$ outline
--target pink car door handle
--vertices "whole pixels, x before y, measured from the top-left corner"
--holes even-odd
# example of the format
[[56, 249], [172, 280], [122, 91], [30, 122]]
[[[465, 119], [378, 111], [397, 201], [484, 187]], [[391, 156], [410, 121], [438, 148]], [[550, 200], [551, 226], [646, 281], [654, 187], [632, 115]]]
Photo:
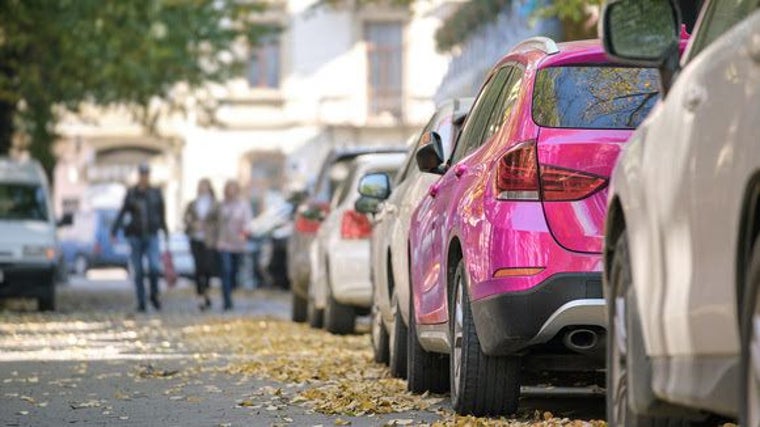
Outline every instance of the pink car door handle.
[[468, 169], [466, 165], [457, 165], [455, 168], [454, 173], [457, 178], [459, 178], [464, 175], [467, 171]]

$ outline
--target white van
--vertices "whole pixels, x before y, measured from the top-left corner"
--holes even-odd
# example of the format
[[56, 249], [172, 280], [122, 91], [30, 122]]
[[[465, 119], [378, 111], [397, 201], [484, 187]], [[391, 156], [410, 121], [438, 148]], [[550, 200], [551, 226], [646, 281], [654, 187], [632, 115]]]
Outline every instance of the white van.
[[[6, 157], [0, 157], [0, 298], [17, 297], [36, 298], [40, 311], [50, 311], [55, 309], [55, 276], [58, 265], [56, 226], [53, 214], [48, 181], [42, 168], [38, 162], [33, 160], [12, 160]], [[66, 218], [61, 222], [70, 222], [70, 218]]]

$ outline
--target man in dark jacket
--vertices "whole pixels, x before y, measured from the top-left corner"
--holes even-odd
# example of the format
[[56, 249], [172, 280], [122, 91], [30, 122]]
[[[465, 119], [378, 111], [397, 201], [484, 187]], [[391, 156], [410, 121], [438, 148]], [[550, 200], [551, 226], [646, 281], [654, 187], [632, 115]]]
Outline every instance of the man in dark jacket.
[[117, 230], [122, 227], [125, 217], [128, 217], [125, 228], [125, 234], [131, 246], [131, 265], [133, 271], [138, 303], [138, 311], [143, 313], [146, 309], [146, 301], [144, 281], [143, 257], [148, 259], [151, 304], [156, 310], [160, 310], [161, 306], [159, 298], [158, 281], [160, 267], [159, 242], [158, 231], [163, 230], [165, 236], [168, 236], [165, 218], [165, 206], [161, 190], [150, 185], [150, 167], [146, 164], [141, 164], [138, 169], [139, 177], [137, 185], [128, 190], [120, 210], [111, 230], [112, 239], [116, 234]]

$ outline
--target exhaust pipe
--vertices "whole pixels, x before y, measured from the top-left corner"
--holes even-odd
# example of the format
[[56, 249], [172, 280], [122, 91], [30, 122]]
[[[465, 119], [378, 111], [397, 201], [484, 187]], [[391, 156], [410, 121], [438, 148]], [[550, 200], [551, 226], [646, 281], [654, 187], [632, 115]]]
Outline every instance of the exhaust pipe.
[[589, 356], [603, 359], [605, 351], [605, 342], [604, 344], [605, 335], [604, 331], [598, 331], [594, 329], [583, 328], [579, 328], [566, 333], [563, 338], [563, 344], [569, 349], [575, 352]]

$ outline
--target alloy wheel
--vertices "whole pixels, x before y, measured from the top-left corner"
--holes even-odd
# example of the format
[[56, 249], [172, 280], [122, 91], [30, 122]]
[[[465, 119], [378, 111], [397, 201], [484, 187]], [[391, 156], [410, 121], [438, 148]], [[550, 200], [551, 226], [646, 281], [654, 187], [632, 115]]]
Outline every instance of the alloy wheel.
[[396, 351], [396, 346], [398, 345], [395, 332], [395, 326], [396, 328], [395, 322], [399, 308], [394, 295], [391, 300], [391, 310], [392, 320], [394, 323], [389, 329], [389, 338], [388, 342], [389, 350], [390, 355], [394, 355]]
[[463, 331], [464, 327], [463, 299], [462, 290], [463, 286], [461, 276], [457, 280], [455, 288], [454, 307], [453, 332], [452, 337], [454, 345], [453, 358], [452, 362], [454, 370], [454, 374], [452, 391], [455, 395], [459, 394], [460, 381], [461, 381], [462, 360], [463, 354], [462, 349], [464, 333]]
[[748, 427], [760, 427], [760, 408], [757, 403], [760, 402], [760, 292], [757, 292], [754, 303], [749, 334], [749, 368], [747, 378], [747, 423]]
[[627, 400], [628, 389], [627, 378], [627, 349], [626, 347], [627, 337], [625, 297], [616, 294], [614, 304], [614, 314], [613, 321], [614, 339], [610, 361], [610, 372], [608, 372], [612, 379], [612, 392], [614, 392], [614, 420], [625, 425], [628, 407]]

